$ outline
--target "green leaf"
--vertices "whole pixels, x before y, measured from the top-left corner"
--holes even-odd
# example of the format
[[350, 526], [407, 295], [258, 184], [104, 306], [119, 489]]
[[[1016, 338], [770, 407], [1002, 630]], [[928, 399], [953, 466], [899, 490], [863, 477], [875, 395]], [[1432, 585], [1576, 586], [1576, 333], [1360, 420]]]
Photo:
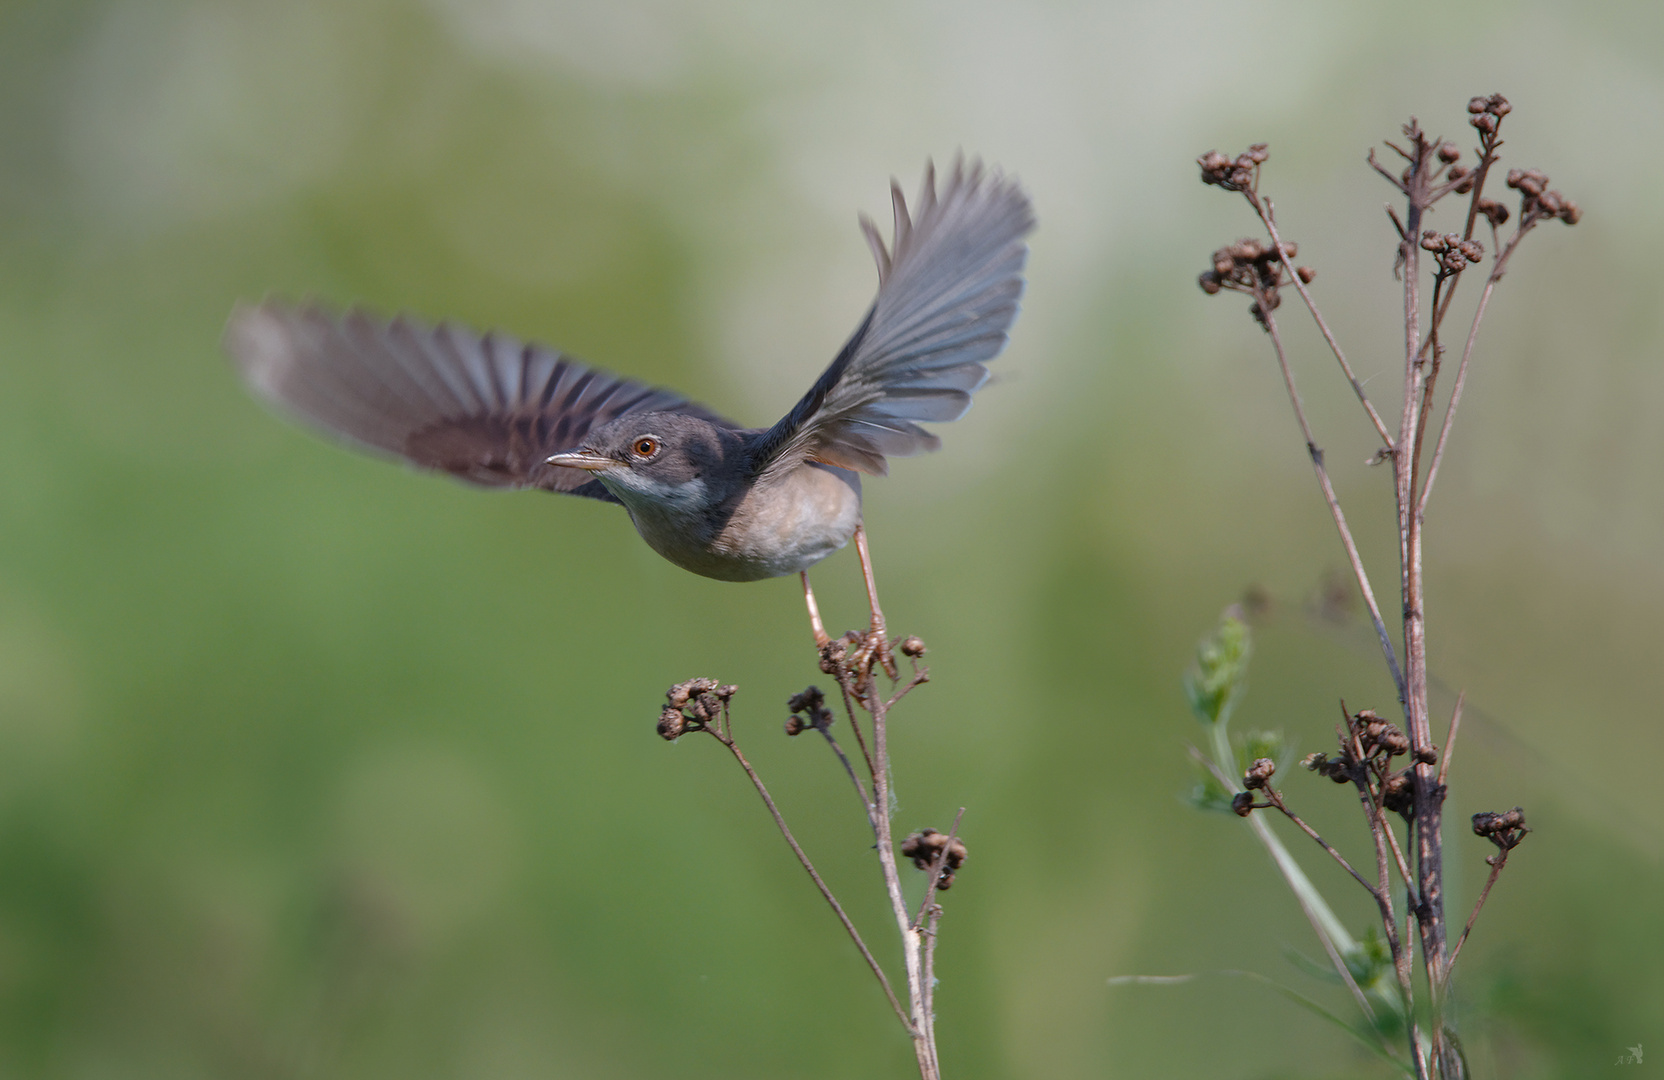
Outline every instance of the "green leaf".
[[1191, 708], [1201, 722], [1212, 725], [1225, 723], [1246, 688], [1246, 679], [1251, 647], [1251, 633], [1238, 608], [1234, 605], [1224, 612], [1215, 630], [1198, 644], [1196, 660], [1184, 676], [1183, 687]]

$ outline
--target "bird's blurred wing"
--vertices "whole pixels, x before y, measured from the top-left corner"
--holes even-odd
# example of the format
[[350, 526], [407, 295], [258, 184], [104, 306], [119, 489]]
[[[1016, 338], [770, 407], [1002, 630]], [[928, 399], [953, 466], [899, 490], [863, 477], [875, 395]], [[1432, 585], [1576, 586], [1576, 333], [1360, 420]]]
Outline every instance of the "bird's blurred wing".
[[632, 411], [671, 411], [692, 414], [726, 426], [735, 426], [673, 392], [643, 385], [582, 365], [558, 352], [499, 333], [481, 334], [447, 322], [431, 327], [402, 314], [388, 322], [356, 308], [338, 316], [314, 305], [292, 306], [269, 302], [235, 309], [227, 327], [224, 345], [252, 389], [262, 398], [324, 432], [368, 449], [485, 486], [538, 488], [616, 501], [588, 472], [546, 465], [548, 455], [576, 448], [589, 430]]
[[895, 237], [889, 251], [870, 220], [861, 221], [879, 267], [880, 291], [864, 321], [808, 394], [754, 445], [759, 470], [809, 459], [880, 475], [887, 471], [886, 458], [937, 449], [940, 440], [918, 423], [956, 420], [970, 407], [971, 395], [988, 377], [984, 363], [1000, 353], [1018, 308], [1027, 253], [1024, 237], [1035, 225], [1031, 205], [1017, 183], [974, 163], [957, 163], [938, 198], [933, 167], [928, 166], [919, 199], [911, 217], [900, 189], [892, 183]]

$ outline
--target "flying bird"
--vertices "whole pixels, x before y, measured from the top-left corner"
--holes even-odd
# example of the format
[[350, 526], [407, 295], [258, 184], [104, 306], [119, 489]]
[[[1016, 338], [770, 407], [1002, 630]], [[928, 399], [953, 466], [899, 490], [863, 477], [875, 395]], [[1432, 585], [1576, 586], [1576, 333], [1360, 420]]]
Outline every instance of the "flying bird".
[[929, 165], [913, 209], [892, 181], [893, 237], [888, 247], [869, 218], [860, 222], [878, 267], [878, 293], [851, 337], [805, 395], [772, 427], [746, 428], [670, 390], [647, 386], [583, 364], [552, 348], [446, 322], [431, 326], [403, 314], [388, 321], [358, 308], [338, 315], [316, 304], [263, 303], [238, 307], [230, 317], [224, 345], [253, 392], [285, 413], [362, 449], [489, 487], [541, 489], [621, 504], [648, 545], [670, 562], [705, 577], [734, 582], [800, 574], [817, 646], [828, 643], [806, 571], [854, 538], [860, 557], [879, 650], [884, 648], [883, 627], [862, 523], [860, 474], [884, 475], [888, 458], [936, 450], [941, 441], [920, 423], [952, 421], [966, 413], [1017, 313], [1034, 213], [1016, 181], [961, 160], [938, 189]]

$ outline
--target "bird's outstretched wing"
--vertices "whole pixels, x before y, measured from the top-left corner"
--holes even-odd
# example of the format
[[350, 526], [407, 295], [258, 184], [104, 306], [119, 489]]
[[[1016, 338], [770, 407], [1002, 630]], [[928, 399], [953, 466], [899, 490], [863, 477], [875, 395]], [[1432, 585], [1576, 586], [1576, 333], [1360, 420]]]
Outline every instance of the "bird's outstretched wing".
[[583, 365], [553, 350], [497, 333], [481, 334], [447, 322], [432, 327], [402, 314], [388, 322], [356, 308], [338, 316], [314, 305], [293, 306], [270, 302], [235, 309], [225, 331], [225, 346], [251, 388], [264, 399], [318, 429], [368, 449], [485, 486], [532, 487], [616, 501], [588, 472], [546, 465], [549, 455], [574, 449], [591, 429], [633, 411], [672, 411], [692, 414], [726, 426], [735, 426], [673, 392], [646, 386]]
[[1018, 184], [973, 162], [957, 163], [938, 197], [933, 166], [928, 169], [912, 216], [898, 186], [891, 184], [896, 234], [888, 251], [873, 223], [863, 218], [862, 225], [878, 265], [880, 288], [864, 321], [807, 395], [779, 422], [758, 437], [753, 450], [758, 471], [814, 460], [882, 476], [887, 470], [886, 458], [937, 449], [940, 440], [918, 423], [956, 420], [970, 407], [971, 395], [988, 377], [984, 363], [1000, 353], [1017, 310], [1027, 252], [1024, 237], [1035, 225], [1031, 205]]

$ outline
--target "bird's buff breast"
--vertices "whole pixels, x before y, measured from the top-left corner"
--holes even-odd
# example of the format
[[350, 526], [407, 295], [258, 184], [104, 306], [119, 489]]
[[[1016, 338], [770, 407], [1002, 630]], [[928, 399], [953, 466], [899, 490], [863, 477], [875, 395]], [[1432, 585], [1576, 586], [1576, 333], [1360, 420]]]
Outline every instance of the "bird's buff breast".
[[686, 521], [673, 521], [648, 509], [631, 507], [631, 515], [643, 539], [666, 559], [690, 571], [718, 580], [753, 581], [803, 571], [848, 543], [861, 518], [860, 482], [857, 475], [844, 469], [809, 463], [750, 488], [721, 523], [696, 540]]

